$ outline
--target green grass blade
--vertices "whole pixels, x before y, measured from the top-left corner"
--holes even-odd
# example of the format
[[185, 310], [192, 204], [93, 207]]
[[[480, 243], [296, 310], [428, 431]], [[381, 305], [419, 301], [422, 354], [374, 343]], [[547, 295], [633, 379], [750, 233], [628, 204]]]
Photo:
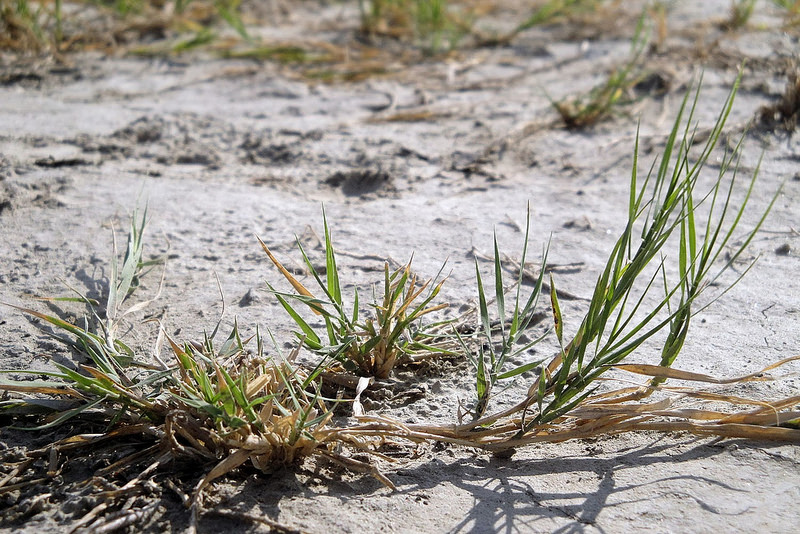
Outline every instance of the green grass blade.
[[285, 310], [295, 322], [301, 330], [309, 347], [315, 350], [322, 348], [321, 340], [314, 330], [308, 324], [294, 309], [281, 294], [277, 293], [272, 286], [268, 284], [269, 288], [273, 292], [280, 303]]
[[558, 298], [555, 284], [551, 273], [550, 278], [550, 297], [553, 315], [555, 332], [559, 343], [563, 351], [563, 320], [558, 301]]
[[77, 416], [107, 401], [106, 397], [99, 397], [99, 398], [91, 402], [72, 409], [67, 410], [48, 423], [42, 425], [31, 427], [26, 427], [10, 426], [9, 428], [21, 430], [40, 431], [56, 427]]
[[531, 362], [520, 366], [505, 372], [497, 375], [497, 380], [502, 380], [514, 377], [534, 369], [542, 364], [543, 360], [539, 360], [537, 361]]
[[479, 310], [481, 323], [487, 339], [491, 339], [491, 328], [486, 297], [480, 271], [477, 259], [475, 259], [476, 278], [479, 301]]
[[[505, 320], [505, 306], [504, 295], [505, 291], [503, 281], [502, 268], [498, 246], [496, 232], [494, 238], [494, 265], [495, 285], [496, 303], [500, 320], [500, 331], [502, 343], [505, 344], [505, 328], [504, 324]], [[523, 269], [524, 262], [521, 267]]]
[[340, 284], [334, 249], [332, 243], [331, 234], [323, 206], [323, 216], [326, 260], [327, 289], [333, 301], [341, 307], [342, 300]]

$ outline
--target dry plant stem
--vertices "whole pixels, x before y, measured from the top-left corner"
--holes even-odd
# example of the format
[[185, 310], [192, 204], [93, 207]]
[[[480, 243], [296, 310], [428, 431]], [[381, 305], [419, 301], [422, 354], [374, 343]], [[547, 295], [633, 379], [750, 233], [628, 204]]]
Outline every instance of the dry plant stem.
[[[670, 408], [674, 401], [671, 397], [649, 404], [623, 404], [630, 399], [622, 395], [613, 400], [615, 394], [644, 388], [628, 388], [587, 398], [584, 402], [564, 416], [519, 437], [519, 428], [523, 421], [521, 417], [508, 417], [524, 410], [523, 403], [483, 420], [482, 431], [476, 424], [443, 426], [417, 425], [397, 425], [385, 419], [364, 417], [364, 421], [377, 422], [383, 425], [391, 435], [417, 441], [433, 440], [476, 447], [491, 451], [501, 451], [540, 442], [555, 442], [635, 431], [657, 430], [662, 432], [686, 431], [703, 436], [735, 437], [760, 440], [800, 442], [800, 430], [775, 426], [798, 420], [800, 412], [790, 409], [800, 404], [800, 396], [769, 402], [701, 391], [669, 388], [659, 388], [666, 392], [673, 391], [676, 398], [686, 397], [736, 405], [747, 404], [758, 406], [749, 412], [729, 413], [714, 410]], [[731, 384], [762, 380], [764, 373], [799, 359], [799, 355], [775, 363], [757, 372], [736, 378], [722, 379], [655, 366], [652, 374], [647, 366], [620, 366], [623, 370], [650, 375], [661, 376], [668, 375], [681, 380]], [[499, 425], [486, 427], [503, 419]]]
[[263, 515], [258, 515], [230, 510], [210, 509], [202, 512], [202, 516], [217, 516], [231, 519], [242, 520], [265, 525], [273, 532], [281, 534], [308, 534], [308, 532], [303, 530], [288, 526]]

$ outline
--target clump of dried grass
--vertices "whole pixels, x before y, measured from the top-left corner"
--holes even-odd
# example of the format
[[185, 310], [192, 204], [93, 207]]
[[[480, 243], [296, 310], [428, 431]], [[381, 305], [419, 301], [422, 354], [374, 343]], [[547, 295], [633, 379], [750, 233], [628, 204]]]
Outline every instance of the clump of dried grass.
[[[48, 413], [33, 430], [46, 430], [78, 419], [107, 421], [108, 432], [73, 436], [27, 454], [0, 479], [0, 494], [32, 482], [24, 476], [37, 458], [53, 456], [48, 472], [57, 472], [57, 456], [79, 448], [87, 449], [107, 440], [143, 439], [146, 446], [115, 462], [107, 472], [116, 475], [141, 467], [143, 462], [152, 462], [113, 495], [117, 501], [128, 497], [137, 485], [151, 480], [165, 464], [183, 458], [215, 465], [197, 482], [187, 503], [197, 512], [201, 507], [203, 490], [214, 480], [247, 462], [264, 473], [314, 457], [322, 457], [357, 471], [370, 473], [389, 487], [393, 484], [370, 464], [340, 452], [343, 447], [361, 451], [373, 451], [381, 436], [332, 425], [333, 408], [339, 400], [322, 398], [318, 376], [323, 367], [311, 372], [293, 363], [300, 347], [284, 358], [275, 347], [275, 355], [269, 355], [258, 332], [248, 340], [242, 340], [237, 324], [219, 347], [215, 342], [219, 326], [200, 343], [178, 343], [160, 330], [158, 349], [166, 341], [173, 352], [171, 364], [156, 356], [159, 366], [140, 361], [132, 350], [115, 335], [121, 318], [143, 307], [149, 300], [121, 310], [149, 263], [142, 260], [144, 220], [134, 217], [123, 261], [112, 263], [105, 316], [95, 312], [97, 303], [85, 297], [61, 299], [86, 303], [93, 317], [80, 326], [28, 308], [19, 310], [58, 329], [51, 334], [86, 359], [87, 363], [70, 365], [54, 363], [55, 371], [22, 371], [16, 373], [50, 377], [55, 380], [0, 380], [0, 389], [22, 395], [1, 401], [4, 414], [25, 418], [43, 409]], [[92, 510], [85, 521], [93, 520], [100, 510]], [[111, 501], [101, 504], [105, 511]]]

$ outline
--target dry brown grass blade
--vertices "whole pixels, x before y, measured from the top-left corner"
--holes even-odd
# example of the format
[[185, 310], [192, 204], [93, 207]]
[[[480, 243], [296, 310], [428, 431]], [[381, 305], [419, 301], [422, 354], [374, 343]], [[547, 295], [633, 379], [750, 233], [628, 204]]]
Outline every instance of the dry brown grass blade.
[[351, 470], [371, 475], [391, 490], [397, 489], [393, 482], [380, 472], [374, 465], [351, 458], [340, 455], [333, 452], [320, 449], [320, 454], [331, 461]]
[[72, 388], [68, 387], [55, 387], [33, 386], [24, 386], [16, 384], [3, 384], [2, 387], [4, 391], [10, 391], [30, 393], [37, 393], [45, 395], [66, 395], [81, 399], [85, 397], [80, 393]]
[[252, 514], [230, 510], [213, 509], [203, 511], [203, 516], [216, 516], [243, 521], [248, 521], [253, 523], [262, 524], [268, 527], [270, 532], [281, 534], [309, 534], [307, 531], [282, 524], [263, 515]]
[[119, 512], [112, 514], [109, 518], [95, 521], [87, 527], [94, 534], [104, 534], [118, 531], [132, 525], [145, 523], [149, 517], [153, 515], [158, 507], [158, 503], [153, 503], [149, 505], [141, 508], [125, 509]]
[[731, 423], [717, 424], [704, 424], [689, 422], [647, 422], [638, 424], [632, 429], [641, 431], [650, 430], [665, 432], [675, 432], [684, 431], [698, 435], [731, 438], [739, 438], [759, 440], [789, 442], [800, 443], [800, 430], [791, 428], [775, 427], [767, 427], [755, 425]]
[[94, 445], [106, 441], [128, 436], [137, 435], [149, 435], [159, 439], [163, 436], [163, 432], [153, 425], [146, 423], [139, 423], [122, 426], [109, 432], [102, 434], [81, 434], [67, 437], [43, 448], [27, 452], [26, 455], [30, 457], [40, 457], [48, 455], [51, 447], [55, 447], [60, 451], [64, 451]]
[[[685, 431], [704, 436], [730, 437], [800, 443], [800, 430], [780, 426], [800, 420], [800, 411], [794, 408], [800, 404], [800, 395], [774, 401], [765, 401], [710, 391], [692, 390], [687, 388], [636, 386], [594, 395], [550, 423], [541, 425], [522, 433], [524, 414], [530, 403], [530, 398], [500, 413], [485, 417], [476, 424], [439, 426], [423, 425], [405, 425], [380, 417], [361, 417], [359, 432], [416, 441], [438, 441], [501, 452], [541, 442], [556, 442], [647, 430], [666, 432]], [[718, 379], [705, 375], [644, 365], [617, 366], [622, 369], [647, 375], [720, 384], [734, 384], [761, 379], [764, 373], [800, 358], [795, 356], [774, 363], [755, 373], [732, 379]], [[655, 402], [641, 404], [641, 391], [652, 393], [657, 391], [668, 396]], [[749, 411], [729, 412], [718, 408], [720, 404], [756, 406]], [[671, 407], [680, 401], [708, 403], [708, 406]], [[551, 363], [560, 361], [557, 355]]]
[[[164, 429], [164, 434], [171, 448], [175, 451], [182, 455], [200, 457], [198, 458], [214, 460], [216, 456], [211, 448], [215, 448], [218, 441], [212, 438], [210, 431], [203, 429], [192, 421], [188, 420], [187, 414], [174, 413], [167, 416], [165, 420]], [[188, 441], [191, 447], [186, 447], [178, 442], [175, 435], [179, 435]], [[199, 435], [200, 439], [195, 437], [195, 432]], [[179, 423], [178, 418], [184, 419]]]
[[135, 463], [141, 459], [151, 457], [162, 448], [162, 444], [159, 443], [135, 453], [128, 455], [121, 459], [95, 472], [95, 476], [100, 476], [104, 477], [109, 476], [113, 476], [128, 466]]
[[680, 370], [668, 367], [644, 364], [618, 364], [613, 366], [614, 368], [637, 374], [655, 377], [718, 384], [731, 384], [757, 380], [766, 380], [764, 373], [790, 362], [800, 360], [800, 355], [787, 358], [766, 367], [759, 371], [744, 376], [724, 379], [716, 378], [708, 375]]
[[259, 375], [255, 378], [247, 383], [246, 396], [248, 400], [252, 400], [269, 385], [274, 384], [277, 378], [273, 373], [268, 371], [268, 372]]
[[[8, 491], [12, 491], [12, 486], [17, 486], [18, 484], [7, 486], [7, 484], [13, 480], [30, 466], [36, 459], [32, 457], [30, 457], [20, 462], [2, 479], [0, 479], [0, 495]], [[27, 484], [31, 482], [26, 481], [22, 483]]]
[[418, 109], [396, 112], [389, 115], [376, 116], [366, 119], [365, 122], [374, 124], [375, 123], [410, 122], [421, 122], [442, 119], [447, 119], [457, 114], [456, 110], [450, 109], [439, 110], [427, 108]]
[[243, 448], [234, 451], [220, 462], [210, 471], [204, 477], [196, 486], [194, 491], [193, 502], [197, 503], [203, 490], [209, 484], [214, 480], [226, 474], [246, 462], [250, 458], [251, 451]]
[[729, 394], [698, 390], [694, 390], [686, 388], [671, 388], [662, 386], [661, 390], [677, 393], [683, 396], [697, 399], [734, 405], [759, 406], [770, 410], [774, 409], [771, 404], [765, 401], [737, 396]]
[[[31, 486], [41, 484], [45, 484], [52, 481], [52, 477], [45, 477], [43, 478], [39, 478], [27, 480], [13, 484], [5, 486], [0, 483], [0, 495], [3, 495], [9, 492], [16, 491]], [[16, 471], [14, 475], [16, 477]]]
[[732, 423], [753, 425], [766, 426], [782, 426], [789, 422], [796, 420], [800, 417], [800, 411], [789, 411], [789, 412], [755, 414], [735, 414], [721, 419], [719, 423]]
[[[292, 286], [300, 295], [311, 298], [315, 298], [312, 293], [301, 284], [280, 262], [272, 253], [265, 243], [261, 239], [257, 237], [258, 241], [269, 258]], [[321, 315], [321, 313], [312, 307], [312, 311], [317, 315]]]
[[374, 382], [374, 378], [370, 377], [359, 377], [353, 401], [353, 414], [356, 416], [360, 416], [364, 414], [364, 409], [362, 404], [360, 398], [363, 392]]
[[670, 399], [663, 399], [656, 402], [645, 404], [631, 404], [627, 405], [611, 404], [603, 404], [595, 403], [583, 405], [576, 408], [570, 412], [570, 416], [578, 418], [583, 418], [590, 419], [596, 417], [611, 415], [633, 415], [648, 414], [664, 410], [669, 407], [672, 403]]

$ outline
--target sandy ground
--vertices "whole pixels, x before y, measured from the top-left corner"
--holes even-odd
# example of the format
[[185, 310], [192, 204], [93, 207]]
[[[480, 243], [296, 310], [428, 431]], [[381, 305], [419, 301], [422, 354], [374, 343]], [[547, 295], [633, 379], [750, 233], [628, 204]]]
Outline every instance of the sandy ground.
[[[148, 311], [131, 320], [128, 340], [145, 352], [152, 346], [156, 326], [141, 320], [157, 316], [181, 339], [196, 339], [214, 326], [222, 310], [216, 277], [225, 296], [225, 325], [236, 319], [246, 333], [267, 325], [288, 342], [291, 328], [263, 281], [282, 282], [256, 243], [257, 234], [295, 266], [294, 235], [301, 237], [319, 261], [323, 203], [339, 250], [343, 281], [365, 287], [381, 278], [384, 259], [401, 264], [414, 254], [414, 268], [421, 276], [434, 277], [445, 260], [450, 277], [442, 292], [454, 315], [475, 302], [473, 252], [490, 255], [493, 230], [503, 251], [516, 258], [521, 250], [527, 202], [532, 212], [531, 248], [538, 252], [549, 238], [557, 285], [575, 296], [587, 297], [622, 226], [637, 120], [641, 125], [643, 167], [648, 166], [664, 140], [688, 84], [704, 71], [698, 118], [701, 128], [711, 125], [743, 59], [749, 59], [729, 125], [732, 141], [762, 106], [775, 102], [786, 86], [786, 67], [799, 50], [797, 33], [784, 32], [765, 2], [749, 28], [727, 34], [718, 28], [729, 2], [673, 2], [667, 37], [644, 63], [665, 85], [661, 92], [642, 88], [639, 101], [612, 120], [580, 132], [561, 128], [547, 97], [558, 99], [589, 89], [628, 56], [631, 26], [581, 39], [558, 27], [529, 30], [505, 47], [462, 50], [446, 60], [423, 60], [391, 75], [336, 86], [307, 82], [289, 68], [269, 63], [190, 57], [139, 59], [86, 54], [71, 57], [67, 68], [46, 62], [5, 62], [0, 90], [0, 302], [38, 307], [31, 297], [66, 294], [64, 282], [100, 298], [111, 252], [111, 227], [120, 235], [133, 208], [148, 204], [147, 255], [169, 255], [164, 293]], [[259, 515], [307, 532], [787, 532], [796, 528], [800, 453], [796, 446], [676, 435], [638, 434], [525, 448], [506, 461], [463, 448], [435, 446], [384, 468], [399, 490], [393, 493], [371, 478], [326, 466], [303, 466], [266, 476], [242, 469], [215, 484], [211, 507]], [[764, 156], [747, 223], [753, 224], [780, 184], [784, 186], [768, 220], [746, 256], [759, 262], [736, 287], [697, 319], [677, 368], [723, 376], [741, 375], [797, 353], [800, 345], [800, 166], [800, 137], [759, 128], [747, 136], [741, 170], [749, 175]], [[458, 401], [471, 398], [470, 370], [464, 361], [446, 361], [418, 377], [414, 394], [392, 396], [374, 409], [405, 421], [453, 422]], [[89, 495], [54, 482], [35, 491], [51, 494], [15, 522], [8, 519], [37, 493], [4, 494], [2, 532], [63, 532], [93, 504]], [[46, 368], [48, 358], [64, 351], [13, 308], [0, 307], [0, 368]], [[159, 493], [135, 529], [182, 531], [189, 519], [174, 492]], [[297, 36], [315, 29], [309, 19], [352, 33], [356, 19], [335, 4], [310, 17], [300, 9], [274, 31]], [[797, 394], [798, 378], [734, 387], [735, 393], [774, 398]], [[265, 525], [240, 519], [205, 517], [199, 530], [269, 531]], [[7, 453], [54, 436], [29, 436], [0, 427], [0, 445]], [[567, 331], [577, 329], [586, 300], [562, 301]], [[656, 349], [633, 356], [637, 362], [658, 362]], [[425, 120], [389, 120], [395, 114], [421, 112]], [[158, 276], [145, 280], [144, 295], [154, 293]]]

